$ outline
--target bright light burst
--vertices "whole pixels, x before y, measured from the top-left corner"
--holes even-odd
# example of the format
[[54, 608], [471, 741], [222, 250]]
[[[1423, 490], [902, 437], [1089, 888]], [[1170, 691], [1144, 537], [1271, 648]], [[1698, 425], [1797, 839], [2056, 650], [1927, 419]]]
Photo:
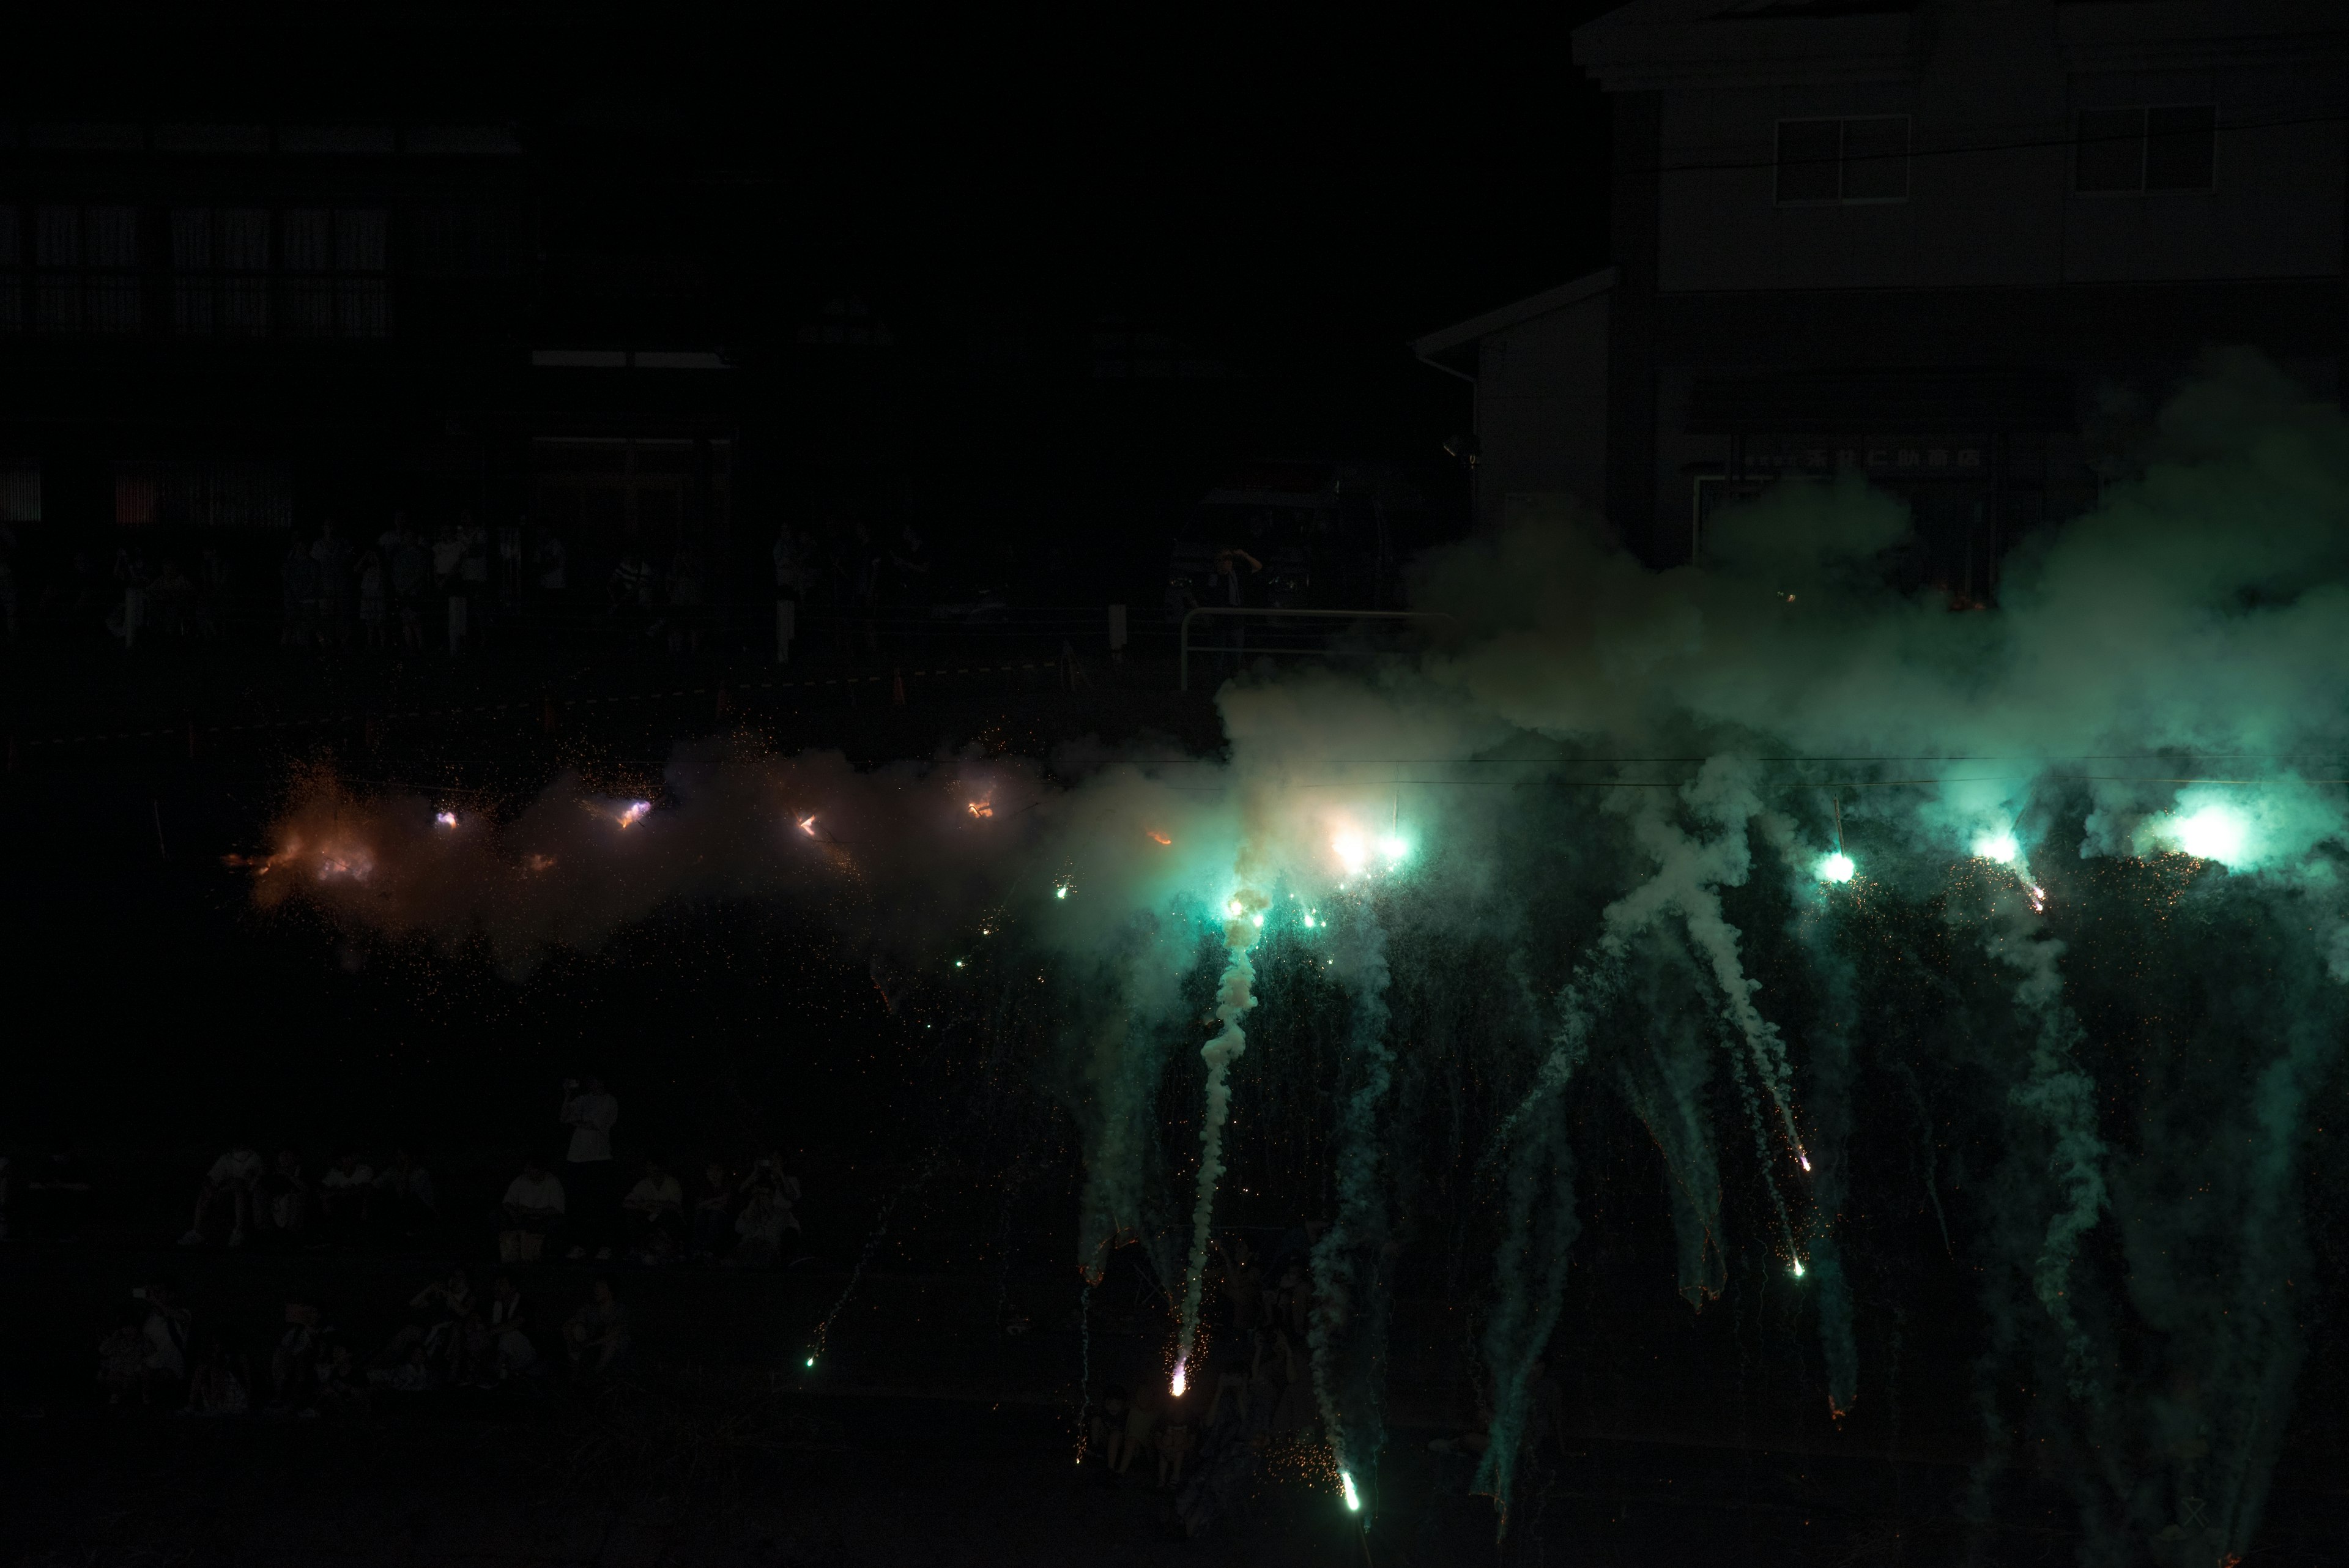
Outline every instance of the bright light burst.
[[2020, 846], [2011, 831], [2000, 831], [1978, 836], [1972, 846], [1972, 853], [1977, 857], [2005, 865], [2013, 865], [2020, 853]]
[[814, 836], [814, 825], [816, 818], [813, 814], [798, 819], [798, 826], [802, 833], [811, 836]]
[[650, 801], [637, 800], [630, 803], [616, 815], [617, 825], [624, 829], [629, 827], [644, 818], [652, 808]]
[[1336, 835], [1332, 840], [1333, 852], [1350, 876], [1363, 870], [1368, 859], [1368, 851], [1360, 836], [1348, 832]]
[[2203, 807], [2184, 817], [2173, 819], [2171, 832], [2180, 847], [2188, 854], [2199, 858], [2233, 864], [2242, 857], [2248, 836], [2246, 823], [2235, 811], [2217, 805]]
[[1185, 1395], [1187, 1386], [1186, 1366], [1184, 1362], [1178, 1361], [1174, 1367], [1170, 1385], [1172, 1396], [1180, 1398]]
[[441, 827], [453, 828], [459, 825], [459, 818], [455, 813], [449, 811], [437, 812], [435, 819]]
[[1791, 1265], [1791, 1273], [1794, 1278], [1800, 1279], [1805, 1276], [1806, 1271], [1802, 1262], [1797, 1259]]
[[1838, 850], [1823, 858], [1818, 864], [1817, 874], [1820, 880], [1838, 884], [1849, 882], [1855, 875], [1856, 864], [1848, 856]]
[[1069, 894], [1071, 885], [1063, 884], [1056, 887], [1055, 891], [1055, 898], [1065, 900]]
[[1361, 1502], [1353, 1479], [1349, 1471], [1341, 1469], [1339, 1474], [1345, 1504], [1349, 1511], [1359, 1512], [1361, 1508]]

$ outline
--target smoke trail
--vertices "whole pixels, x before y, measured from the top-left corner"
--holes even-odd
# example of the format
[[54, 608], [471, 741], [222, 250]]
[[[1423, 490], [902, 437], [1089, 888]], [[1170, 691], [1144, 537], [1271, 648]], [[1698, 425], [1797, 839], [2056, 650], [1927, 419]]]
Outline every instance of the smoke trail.
[[1112, 998], [1108, 1011], [1092, 1022], [1085, 1038], [1080, 1075], [1083, 1089], [1074, 1108], [1084, 1135], [1085, 1175], [1080, 1208], [1078, 1258], [1087, 1280], [1098, 1283], [1111, 1249], [1123, 1238], [1145, 1234], [1143, 1203], [1144, 1160], [1156, 1145], [1153, 1116], [1162, 1062], [1157, 1026], [1173, 1008], [1186, 952], [1178, 953], [1157, 917], [1139, 918], [1122, 950], [1104, 961], [1099, 988]]
[[2047, 1168], [2058, 1191], [2059, 1204], [2046, 1223], [2032, 1269], [2033, 1290], [2062, 1339], [2068, 1389], [2075, 1400], [2102, 1400], [2103, 1392], [2089, 1336], [2072, 1301], [2070, 1275], [2081, 1240], [2097, 1222], [2109, 1199], [2103, 1168], [2108, 1153], [2099, 1128], [2093, 1080], [2077, 1060], [2083, 1031], [2064, 1002], [2059, 963], [2065, 944], [2046, 933], [2044, 918], [2017, 891], [2002, 898], [1987, 943], [1997, 959], [2023, 973], [2013, 998], [2034, 1027], [2027, 1075], [2010, 1091], [2009, 1103], [2042, 1126], [2050, 1141]]
[[1684, 950], [1651, 933], [1636, 949], [1643, 966], [1638, 990], [1651, 998], [1657, 1023], [1645, 1052], [1629, 1055], [1616, 1064], [1616, 1082], [1661, 1153], [1675, 1234], [1678, 1291], [1695, 1310], [1719, 1296], [1725, 1285], [1725, 1261], [1720, 1246], [1722, 1195], [1719, 1169], [1705, 1097], [1716, 1049], [1707, 1037], [1713, 1023], [1702, 1012], [1700, 979]]
[[1187, 1385], [1188, 1364], [1195, 1345], [1216, 1183], [1222, 1173], [1222, 1141], [1230, 1102], [1229, 1065], [1245, 1052], [1246, 1035], [1240, 1021], [1256, 1006], [1252, 992], [1255, 973], [1249, 952], [1258, 928], [1257, 920], [1269, 900], [1252, 888], [1242, 888], [1226, 904], [1224, 934], [1230, 956], [1218, 985], [1216, 1015], [1223, 1028], [1200, 1051], [1208, 1069], [1201, 1133], [1202, 1150], [1172, 1385], [1178, 1397]]
[[1847, 1143], [1852, 1116], [1853, 1036], [1857, 1023], [1856, 980], [1849, 960], [1834, 949], [1826, 918], [1827, 899], [1816, 899], [1796, 923], [1799, 938], [1824, 981], [1820, 1017], [1808, 1054], [1808, 1106], [1813, 1131], [1815, 1212], [1820, 1217], [1809, 1238], [1808, 1270], [1828, 1382], [1827, 1394], [1831, 1413], [1837, 1418], [1852, 1410], [1857, 1396], [1858, 1361], [1850, 1285], [1835, 1228], [1847, 1190]]
[[[1357, 1299], [1357, 1282], [1375, 1288], [1377, 1269], [1386, 1238], [1387, 1212], [1381, 1189], [1377, 1112], [1391, 1085], [1392, 1054], [1384, 1039], [1388, 1021], [1386, 940], [1374, 907], [1365, 898], [1355, 915], [1333, 932], [1337, 977], [1354, 997], [1348, 1053], [1357, 1085], [1344, 1105], [1333, 1141], [1338, 1198], [1337, 1216], [1310, 1253], [1315, 1291], [1308, 1338], [1317, 1400], [1339, 1472], [1349, 1482], [1375, 1464], [1383, 1442], [1380, 1385], [1384, 1308]], [[1340, 1358], [1350, 1337], [1354, 1376], [1341, 1380]], [[1371, 1280], [1358, 1280], [1366, 1259]], [[1357, 1326], [1365, 1316], [1371, 1320], [1366, 1331]]]
[[[1474, 1484], [1495, 1501], [1497, 1537], [1506, 1538], [1514, 1499], [1533, 1364], [1541, 1357], [1560, 1312], [1572, 1245], [1579, 1233], [1572, 1150], [1565, 1136], [1559, 1102], [1566, 1087], [1587, 1057], [1595, 1007], [1613, 991], [1614, 964], [1608, 961], [1598, 974], [1578, 974], [1559, 997], [1560, 1021], [1532, 1087], [1510, 1117], [1504, 1232], [1495, 1258], [1496, 1299], [1484, 1335], [1484, 1357], [1493, 1383], [1491, 1424]], [[1526, 1279], [1529, 1267], [1537, 1276], [1530, 1289]]]

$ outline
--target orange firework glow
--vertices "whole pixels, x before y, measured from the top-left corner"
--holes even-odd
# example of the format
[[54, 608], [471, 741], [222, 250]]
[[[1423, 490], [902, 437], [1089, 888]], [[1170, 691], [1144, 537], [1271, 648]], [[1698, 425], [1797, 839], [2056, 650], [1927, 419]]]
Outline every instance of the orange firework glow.
[[1148, 830], [1147, 836], [1154, 842], [1163, 846], [1171, 846], [1171, 838], [1167, 836], [1154, 830]]
[[811, 836], [814, 836], [814, 824], [817, 818], [812, 815], [798, 819], [798, 826], [802, 833]]
[[990, 818], [993, 815], [991, 801], [974, 801], [968, 804], [968, 810], [974, 818]]

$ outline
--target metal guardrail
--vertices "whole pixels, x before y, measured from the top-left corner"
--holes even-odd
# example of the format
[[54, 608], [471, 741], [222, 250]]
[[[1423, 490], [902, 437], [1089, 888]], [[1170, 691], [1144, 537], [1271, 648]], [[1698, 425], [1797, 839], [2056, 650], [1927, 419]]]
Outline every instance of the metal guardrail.
[[[1198, 607], [1186, 611], [1180, 624], [1178, 640], [1178, 691], [1188, 691], [1187, 665], [1192, 621], [1200, 616], [1240, 619], [1282, 620], [1305, 618], [1350, 621], [1371, 620], [1434, 621], [1456, 623], [1455, 618], [1440, 612], [1328, 609]], [[1267, 648], [1252, 650], [1260, 654], [1329, 656], [1326, 649]]]

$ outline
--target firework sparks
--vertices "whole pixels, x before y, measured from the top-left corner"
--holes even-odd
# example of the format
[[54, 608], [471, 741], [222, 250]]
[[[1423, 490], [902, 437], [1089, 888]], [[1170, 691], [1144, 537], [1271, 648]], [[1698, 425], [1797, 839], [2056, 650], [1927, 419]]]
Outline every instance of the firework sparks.
[[803, 834], [812, 837], [815, 832], [814, 826], [816, 819], [814, 814], [798, 819], [797, 826]]
[[1360, 1512], [1362, 1505], [1355, 1482], [1349, 1470], [1340, 1469], [1339, 1477], [1346, 1508], [1350, 1512]]
[[993, 815], [991, 801], [981, 800], [968, 803], [967, 808], [970, 815], [975, 818], [991, 818]]
[[1856, 873], [1856, 864], [1850, 857], [1839, 850], [1823, 858], [1818, 864], [1817, 876], [1821, 881], [1837, 884], [1849, 883]]
[[629, 803], [615, 815], [618, 827], [625, 829], [642, 820], [652, 809], [650, 801], [636, 800]]
[[435, 821], [441, 827], [453, 829], [459, 826], [459, 819], [457, 814], [451, 811], [443, 810], [436, 813]]
[[1171, 846], [1171, 839], [1167, 835], [1153, 830], [1147, 830], [1146, 836], [1162, 846]]

